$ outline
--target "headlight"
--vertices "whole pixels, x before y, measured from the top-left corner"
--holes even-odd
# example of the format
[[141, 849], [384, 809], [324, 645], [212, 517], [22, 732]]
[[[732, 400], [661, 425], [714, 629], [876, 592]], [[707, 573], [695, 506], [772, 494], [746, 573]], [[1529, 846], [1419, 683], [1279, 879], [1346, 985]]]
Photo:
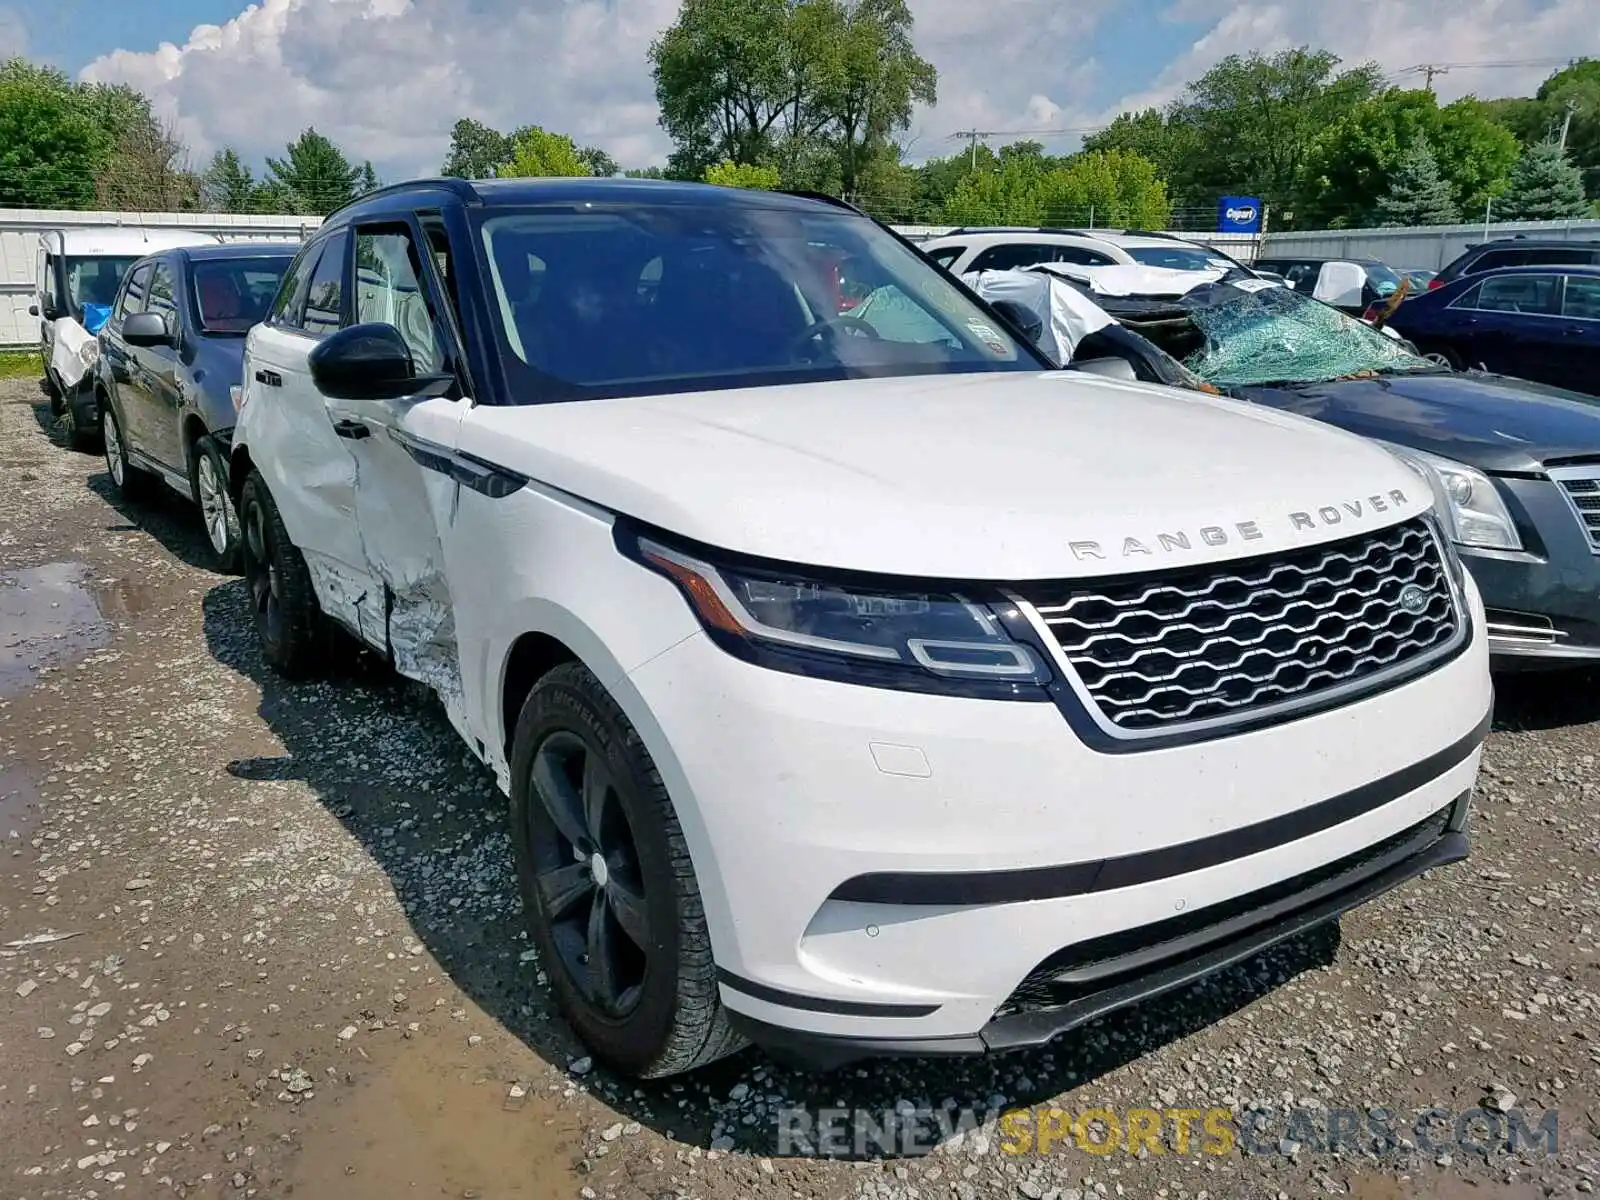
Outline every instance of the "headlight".
[[1522, 550], [1522, 544], [1513, 520], [1493, 482], [1483, 472], [1464, 464], [1425, 452], [1384, 442], [1383, 446], [1421, 476], [1434, 492], [1436, 510], [1450, 539], [1461, 546], [1491, 549]]
[[715, 565], [645, 538], [637, 542], [638, 558], [675, 582], [715, 642], [743, 659], [778, 669], [878, 686], [1013, 699], [1045, 699], [1040, 686], [1050, 680], [1050, 671], [1033, 648], [1010, 638], [992, 607], [957, 593], [894, 592], [810, 577], [807, 573]]
[[92, 369], [99, 358], [99, 346], [97, 340], [91, 340], [83, 343], [78, 352], [79, 361], [87, 369]]

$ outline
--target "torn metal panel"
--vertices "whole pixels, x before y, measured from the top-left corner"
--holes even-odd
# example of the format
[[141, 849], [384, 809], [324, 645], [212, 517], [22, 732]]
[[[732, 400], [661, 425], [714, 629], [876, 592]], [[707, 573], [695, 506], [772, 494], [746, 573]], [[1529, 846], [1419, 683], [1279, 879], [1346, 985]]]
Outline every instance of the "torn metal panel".
[[462, 688], [453, 606], [449, 590], [441, 576], [433, 576], [418, 583], [405, 592], [392, 594], [388, 625], [388, 639], [395, 669], [404, 676], [427, 684], [443, 697], [460, 696]]

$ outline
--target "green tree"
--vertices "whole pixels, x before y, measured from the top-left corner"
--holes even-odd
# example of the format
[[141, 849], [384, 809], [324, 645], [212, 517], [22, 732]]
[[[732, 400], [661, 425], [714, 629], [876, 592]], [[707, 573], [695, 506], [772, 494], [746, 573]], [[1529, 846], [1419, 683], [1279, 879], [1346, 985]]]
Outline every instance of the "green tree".
[[246, 213], [254, 211], [257, 198], [258, 186], [251, 170], [230, 147], [217, 152], [200, 177], [200, 202], [205, 211], [228, 213]]
[[1441, 174], [1425, 135], [1418, 131], [1407, 151], [1399, 160], [1391, 177], [1388, 192], [1378, 200], [1376, 208], [1380, 225], [1396, 227], [1452, 224], [1460, 218], [1451, 190]]
[[570, 137], [547, 131], [537, 126], [529, 126], [514, 135], [514, 151], [511, 161], [501, 169], [500, 174], [507, 178], [586, 176], [591, 175], [591, 169]]
[[775, 167], [735, 163], [727, 160], [707, 168], [704, 174], [704, 182], [716, 185], [728, 187], [774, 190], [780, 186], [780, 173]]
[[664, 169], [658, 166], [625, 170], [623, 174], [626, 178], [656, 180], [662, 180], [668, 177]]
[[58, 73], [37, 71], [19, 59], [0, 66], [0, 207], [47, 208], [87, 208], [94, 200], [94, 177], [99, 165], [101, 145], [97, 129], [74, 102], [69, 83]]
[[130, 122], [119, 135], [106, 162], [100, 168], [95, 181], [96, 203], [101, 208], [118, 211], [142, 210], [172, 212], [191, 211], [199, 206], [200, 178], [190, 169], [187, 150], [173, 128], [150, 119], [139, 118]]
[[512, 138], [471, 118], [462, 118], [453, 125], [450, 149], [441, 168], [441, 175], [473, 179], [491, 178], [514, 156]]
[[1512, 171], [1508, 188], [1495, 205], [1496, 215], [1503, 220], [1556, 220], [1588, 216], [1591, 206], [1585, 195], [1582, 176], [1555, 141], [1545, 141], [1526, 148]]
[[371, 162], [369, 160], [363, 162], [355, 183], [355, 191], [358, 196], [367, 194], [378, 189], [381, 185]]
[[1304, 163], [1295, 210], [1302, 226], [1351, 227], [1370, 225], [1378, 220], [1378, 203], [1391, 191], [1391, 180], [1419, 136], [1425, 138], [1457, 212], [1480, 212], [1486, 199], [1502, 188], [1519, 151], [1514, 136], [1490, 118], [1476, 100], [1466, 99], [1442, 108], [1428, 90], [1392, 88], [1361, 103], [1342, 116], [1316, 140]]
[[1329, 52], [1300, 47], [1271, 55], [1228, 56], [1189, 87], [1169, 111], [1167, 120], [1189, 126], [1196, 155], [1185, 167], [1185, 203], [1210, 203], [1219, 195], [1239, 191], [1262, 197], [1282, 219], [1293, 221], [1293, 202], [1309, 155], [1318, 137], [1353, 107], [1379, 93], [1382, 85], [1382, 69], [1372, 62], [1339, 73], [1340, 58]]
[[1151, 108], [1135, 113], [1122, 113], [1107, 127], [1083, 139], [1083, 151], [1118, 151], [1135, 153], [1154, 164], [1159, 175], [1166, 181], [1173, 202], [1184, 208], [1205, 208], [1214, 197], [1214, 192], [1195, 187], [1195, 178], [1205, 148], [1194, 123], [1181, 111], [1167, 112]]
[[819, 6], [823, 58], [817, 69], [821, 81], [816, 106], [839, 162], [840, 187], [848, 194], [856, 191], [868, 163], [894, 134], [909, 127], [914, 103], [933, 105], [937, 97], [937, 71], [917, 54], [912, 39], [913, 18], [905, 0], [857, 0], [852, 4], [835, 3]]
[[[916, 54], [911, 39], [912, 16], [904, 0], [683, 0], [677, 20], [653, 43], [649, 53], [663, 127], [676, 144], [667, 174], [699, 179], [707, 166], [722, 162], [779, 166], [786, 186], [820, 186], [821, 181], [837, 180], [832, 186], [853, 192], [866, 165], [895, 132], [907, 127], [914, 102], [931, 102], [937, 92], [934, 69]], [[834, 161], [823, 162], [823, 149]]]
[[309, 126], [287, 149], [284, 159], [267, 158], [267, 196], [280, 202], [285, 211], [301, 214], [326, 215], [354, 199], [363, 173], [360, 167], [353, 166], [341, 151], [327, 138]]
[[1171, 212], [1164, 182], [1158, 177], [1154, 164], [1138, 155], [1116, 151], [1094, 151], [1073, 156], [1058, 165], [1041, 155], [1018, 153], [1002, 157], [997, 170], [967, 174], [947, 200], [939, 217], [947, 224], [1090, 225], [1164, 228], [1170, 220]]
[[603, 178], [613, 177], [619, 174], [620, 168], [616, 161], [602, 149], [595, 147], [580, 147], [577, 155], [589, 168], [589, 174]]

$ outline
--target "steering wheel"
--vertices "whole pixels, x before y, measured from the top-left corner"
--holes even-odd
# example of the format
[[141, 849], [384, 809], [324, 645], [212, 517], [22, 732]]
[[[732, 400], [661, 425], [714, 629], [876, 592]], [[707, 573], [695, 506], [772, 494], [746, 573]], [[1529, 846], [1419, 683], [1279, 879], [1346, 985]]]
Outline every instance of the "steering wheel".
[[800, 350], [808, 343], [826, 333], [836, 335], [846, 333], [862, 336], [872, 341], [882, 341], [881, 335], [871, 324], [861, 319], [845, 315], [819, 319], [803, 330], [790, 341], [789, 350], [791, 354]]

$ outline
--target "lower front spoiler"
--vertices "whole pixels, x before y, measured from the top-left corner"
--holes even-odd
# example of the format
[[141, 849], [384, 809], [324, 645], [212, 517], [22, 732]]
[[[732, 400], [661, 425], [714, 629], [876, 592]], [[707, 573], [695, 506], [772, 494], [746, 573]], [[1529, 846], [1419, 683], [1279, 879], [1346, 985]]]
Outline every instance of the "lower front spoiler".
[[[1471, 797], [1470, 791], [1427, 820], [1380, 845], [1312, 875], [1309, 885], [1281, 884], [1213, 908], [1214, 921], [1204, 911], [1184, 920], [1188, 930], [1173, 937], [1154, 927], [1150, 939], [1124, 953], [1056, 973], [1053, 978], [1078, 993], [1064, 1001], [1009, 1012], [1010, 1003], [974, 1035], [921, 1039], [861, 1038], [785, 1028], [729, 1011], [729, 1019], [752, 1041], [777, 1060], [805, 1070], [830, 1071], [868, 1058], [964, 1056], [1042, 1045], [1101, 1016], [1183, 986], [1324, 923], [1429, 870], [1465, 859], [1470, 851], [1466, 829]], [[1053, 968], [1047, 962], [1029, 980]]]

